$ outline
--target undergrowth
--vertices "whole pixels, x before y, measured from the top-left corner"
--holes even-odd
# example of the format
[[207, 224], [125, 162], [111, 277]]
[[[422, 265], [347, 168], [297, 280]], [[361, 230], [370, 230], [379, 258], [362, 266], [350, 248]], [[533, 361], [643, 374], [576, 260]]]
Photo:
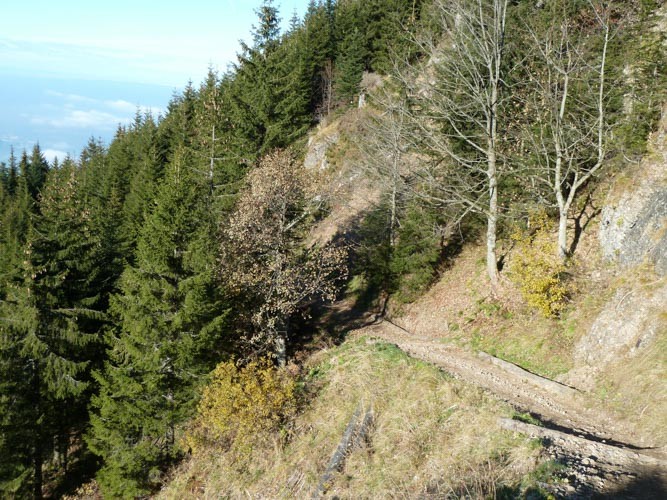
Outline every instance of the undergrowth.
[[206, 446], [215, 446], [232, 451], [243, 457], [249, 456], [256, 442], [271, 433], [283, 433], [285, 424], [291, 421], [297, 408], [296, 381], [286, 370], [274, 367], [270, 359], [262, 359], [239, 368], [233, 361], [220, 363], [212, 373], [208, 385], [204, 388], [195, 419], [184, 438], [185, 447], [196, 453]]
[[565, 307], [568, 291], [564, 278], [567, 268], [566, 264], [557, 257], [556, 252], [557, 247], [553, 234], [550, 230], [548, 215], [542, 211], [531, 215], [527, 229], [516, 225], [511, 237], [515, 247], [509, 272], [509, 276], [517, 285], [525, 301], [532, 307], [538, 310], [546, 317], [557, 317]]

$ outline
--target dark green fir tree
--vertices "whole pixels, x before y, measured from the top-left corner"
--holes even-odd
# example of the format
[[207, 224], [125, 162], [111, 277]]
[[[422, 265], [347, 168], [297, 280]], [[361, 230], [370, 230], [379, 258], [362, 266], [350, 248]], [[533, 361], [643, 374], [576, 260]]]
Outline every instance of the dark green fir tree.
[[[126, 261], [130, 264], [134, 262], [137, 243], [139, 236], [156, 194], [158, 182], [162, 179], [164, 172], [167, 139], [163, 142], [157, 124], [151, 115], [142, 116], [138, 114], [132, 126], [122, 134], [121, 148], [112, 143], [109, 151], [110, 183], [107, 188], [115, 186], [116, 196], [123, 202], [121, 221], [119, 232], [119, 246]], [[172, 132], [174, 134], [178, 134], [177, 130]]]
[[96, 375], [101, 391], [93, 400], [91, 419], [92, 427], [87, 440], [92, 450], [103, 458], [105, 464], [97, 476], [106, 496], [129, 498], [144, 495], [157, 485], [161, 472], [179, 453], [176, 440], [177, 425], [191, 414], [195, 404], [195, 387], [219, 358], [220, 340], [224, 325], [224, 313], [214, 278], [214, 253], [207, 248], [213, 240], [210, 236], [211, 224], [201, 223], [208, 218], [207, 185], [202, 185], [183, 151], [177, 150], [158, 191], [153, 210], [147, 218], [139, 238], [135, 266], [127, 267], [120, 280], [121, 293], [112, 298], [111, 308], [120, 326], [110, 337], [109, 361], [104, 370]]
[[240, 162], [250, 166], [264, 153], [274, 147], [275, 134], [269, 134], [269, 128], [279, 120], [276, 108], [279, 101], [277, 94], [279, 79], [275, 66], [280, 62], [275, 56], [280, 44], [280, 32], [278, 11], [271, 0], [265, 0], [257, 11], [258, 23], [253, 28], [252, 36], [253, 42], [252, 46], [241, 41], [241, 50], [234, 68], [234, 75], [229, 84], [229, 113], [235, 132], [235, 146]]
[[351, 104], [360, 91], [360, 85], [365, 67], [366, 52], [363, 43], [363, 38], [358, 28], [354, 28], [342, 41], [336, 63], [335, 84], [336, 96], [343, 104]]
[[2, 421], [1, 446], [11, 448], [0, 451], [3, 461], [0, 467], [1, 480], [5, 493], [20, 496], [31, 495], [41, 499], [44, 467], [66, 469], [71, 434], [85, 424], [90, 360], [100, 355], [95, 332], [103, 318], [96, 308], [98, 299], [91, 285], [95, 278], [96, 250], [99, 244], [90, 229], [89, 215], [81, 206], [77, 191], [76, 169], [72, 163], [66, 163], [57, 170], [53, 170], [41, 191], [39, 213], [31, 216], [23, 249], [22, 261], [7, 283], [5, 299], [0, 305], [0, 369], [3, 373], [0, 398]]
[[9, 162], [7, 166], [6, 183], [6, 190], [9, 195], [12, 196], [15, 194], [18, 184], [19, 173], [15, 155], [13, 147], [10, 150]]
[[45, 182], [49, 169], [49, 165], [41, 151], [39, 144], [34, 145], [30, 158], [26, 166], [26, 170], [25, 172], [28, 189], [33, 199], [36, 199], [38, 194]]

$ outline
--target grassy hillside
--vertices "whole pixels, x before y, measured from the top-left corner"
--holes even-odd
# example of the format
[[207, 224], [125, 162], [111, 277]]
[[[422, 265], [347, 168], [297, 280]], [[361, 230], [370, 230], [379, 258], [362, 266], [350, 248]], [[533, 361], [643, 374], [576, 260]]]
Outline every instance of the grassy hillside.
[[550, 464], [545, 462], [539, 443], [501, 430], [497, 424], [497, 417], [514, 415], [510, 407], [488, 396], [478, 389], [451, 378], [433, 366], [413, 360], [393, 346], [362, 337], [350, 339], [338, 347], [318, 353], [304, 367], [304, 393], [311, 395], [300, 414], [290, 426], [287, 440], [279, 433], [256, 443], [250, 455], [240, 456], [222, 447], [213, 447], [191, 457], [175, 473], [173, 481], [159, 494], [158, 499], [239, 497], [247, 496], [257, 498], [304, 498], [312, 494], [356, 407], [361, 404], [371, 406], [374, 413], [373, 427], [367, 442], [352, 450], [341, 473], [336, 475], [329, 494], [341, 498], [359, 498], [416, 497], [423, 494], [441, 496], [450, 494], [476, 497], [514, 495], [525, 492], [547, 476]]
[[[507, 498], [548, 496], [550, 481], [564, 487], [562, 465], [546, 452], [542, 443], [499, 429], [498, 417], [529, 418], [480, 389], [453, 378], [433, 366], [410, 358], [394, 346], [353, 334], [336, 347], [321, 341], [309, 344], [288, 369], [299, 385], [300, 408], [296, 417], [275, 432], [255, 436], [250, 452], [240, 453], [229, 441], [213, 442], [195, 452], [172, 472], [158, 498], [303, 498], [313, 494], [357, 407], [371, 407], [375, 416], [369, 439], [351, 450], [344, 466], [329, 485], [328, 494], [339, 498], [436, 497]], [[394, 321], [416, 335], [495, 355], [546, 377], [559, 379], [585, 390], [590, 406], [611, 412], [625, 428], [633, 428], [638, 441], [660, 445], [666, 442], [664, 414], [667, 403], [667, 391], [661, 382], [667, 376], [664, 319], [655, 340], [634, 356], [625, 357], [595, 372], [582, 371], [576, 357], [577, 346], [603, 308], [620, 290], [649, 291], [664, 285], [665, 279], [655, 275], [651, 266], [641, 265], [624, 270], [602, 259], [597, 235], [599, 219], [593, 207], [582, 218], [589, 221], [579, 238], [577, 256], [570, 267], [567, 282], [570, 292], [565, 308], [558, 317], [547, 317], [525, 303], [512, 279], [504, 278], [500, 294], [492, 297], [485, 280], [484, 246], [474, 237], [462, 242], [459, 252], [443, 261], [433, 284], [413, 303], [390, 298], [386, 313]], [[343, 143], [329, 150], [329, 160], [335, 163], [334, 185], [338, 182], [340, 197], [314, 231], [332, 234], [353, 223], [369, 209], [368, 183], [355, 178]], [[353, 314], [356, 309], [378, 311], [382, 303], [381, 296], [370, 300], [362, 278], [353, 278], [338, 312]], [[591, 192], [591, 207], [601, 206], [609, 195], [627, 184], [625, 176], [618, 176]], [[331, 314], [326, 328], [347, 334], [346, 314]], [[517, 251], [508, 237], [501, 241], [508, 270]], [[349, 127], [356, 110], [343, 117], [342, 128]], [[328, 134], [342, 126], [336, 122], [325, 129]]]

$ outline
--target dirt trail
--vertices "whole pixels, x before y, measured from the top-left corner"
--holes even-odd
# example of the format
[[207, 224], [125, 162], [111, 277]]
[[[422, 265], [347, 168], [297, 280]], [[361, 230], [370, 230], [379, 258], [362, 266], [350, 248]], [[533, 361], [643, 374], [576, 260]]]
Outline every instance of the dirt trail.
[[[436, 365], [456, 377], [484, 388], [524, 412], [528, 412], [554, 434], [548, 437], [541, 431], [531, 431], [532, 426], [517, 428], [513, 430], [546, 439], [552, 456], [567, 466], [564, 474], [564, 482], [556, 493], [567, 498], [579, 498], [600, 493], [627, 491], [628, 485], [640, 479], [644, 481], [641, 494], [651, 489], [656, 493], [664, 493], [667, 486], [667, 454], [665, 448], [657, 448], [645, 437], [639, 436], [634, 429], [598, 408], [591, 407], [590, 399], [575, 389], [530, 373], [517, 366], [483, 353], [476, 354], [429, 338], [421, 338], [388, 321], [381, 321], [356, 331], [355, 334], [374, 337], [396, 345], [410, 356]], [[571, 436], [572, 439], [556, 438], [552, 436]], [[622, 497], [635, 498], [631, 493]]]

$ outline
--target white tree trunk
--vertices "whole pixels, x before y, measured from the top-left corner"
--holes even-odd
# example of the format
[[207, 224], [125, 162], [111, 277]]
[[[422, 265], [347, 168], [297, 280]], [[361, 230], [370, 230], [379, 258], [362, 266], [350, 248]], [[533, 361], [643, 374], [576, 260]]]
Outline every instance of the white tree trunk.
[[498, 285], [499, 278], [498, 273], [496, 249], [498, 204], [497, 183], [497, 179], [495, 171], [495, 160], [494, 162], [493, 171], [489, 178], [490, 199], [489, 204], [489, 212], [487, 215], [487, 253], [486, 257], [487, 271], [494, 293]]
[[286, 364], [287, 355], [286, 352], [286, 340], [284, 334], [278, 333], [275, 339], [275, 352], [277, 361], [279, 366], [284, 367]]
[[567, 247], [567, 217], [568, 213], [567, 210], [563, 211], [561, 210], [559, 214], [558, 239], [558, 256], [561, 261], [564, 261], [567, 256], [568, 252]]

